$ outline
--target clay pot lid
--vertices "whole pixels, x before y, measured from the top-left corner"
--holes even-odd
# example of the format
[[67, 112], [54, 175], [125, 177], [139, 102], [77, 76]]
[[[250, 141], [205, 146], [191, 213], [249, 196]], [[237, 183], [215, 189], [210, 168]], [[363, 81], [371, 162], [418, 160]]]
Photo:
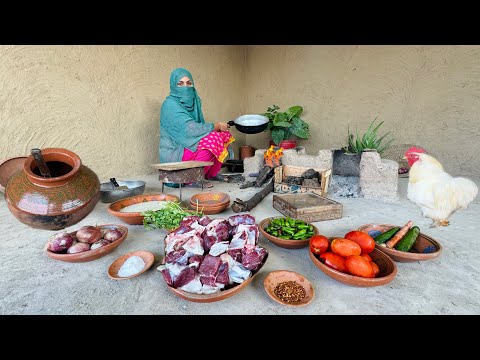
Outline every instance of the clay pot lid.
[[8, 181], [11, 176], [18, 171], [24, 169], [24, 163], [28, 156], [20, 156], [18, 157], [14, 157], [6, 159], [0, 162], [0, 192], [5, 192], [5, 188]]

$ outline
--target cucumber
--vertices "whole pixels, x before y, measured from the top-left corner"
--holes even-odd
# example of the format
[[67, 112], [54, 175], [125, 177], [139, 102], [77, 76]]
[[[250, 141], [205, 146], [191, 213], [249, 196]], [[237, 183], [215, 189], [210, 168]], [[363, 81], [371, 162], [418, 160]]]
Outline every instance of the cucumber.
[[418, 226], [413, 226], [395, 247], [395, 249], [400, 251], [407, 252], [412, 248], [417, 238], [420, 233], [420, 230]]
[[400, 228], [399, 227], [395, 227], [375, 237], [374, 240], [377, 244], [382, 244], [384, 243], [394, 236], [396, 232], [398, 232]]

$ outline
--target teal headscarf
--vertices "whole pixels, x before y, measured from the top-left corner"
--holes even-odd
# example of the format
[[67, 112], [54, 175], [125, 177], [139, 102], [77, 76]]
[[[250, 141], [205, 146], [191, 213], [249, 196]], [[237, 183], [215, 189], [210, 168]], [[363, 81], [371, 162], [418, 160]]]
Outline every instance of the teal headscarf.
[[[170, 76], [170, 94], [167, 98], [171, 98], [183, 106], [192, 116], [197, 122], [201, 123], [205, 122], [201, 108], [201, 100], [196, 91], [194, 81], [192, 76], [190, 72], [183, 68], [178, 68], [173, 70]], [[192, 83], [192, 87], [186, 86], [181, 87], [177, 85], [181, 78], [185, 77], [185, 76], [189, 77]]]
[[[178, 68], [172, 71], [170, 78], [170, 95], [166, 97], [161, 109], [160, 120], [160, 137], [159, 154], [161, 163], [170, 162], [181, 162], [185, 147], [192, 151], [196, 151], [199, 140], [214, 130], [214, 124], [205, 122], [201, 107], [201, 100], [196, 91], [191, 73], [187, 70], [183, 68]], [[183, 76], [188, 76], [192, 83], [192, 87], [184, 86], [180, 87], [176, 85]]]

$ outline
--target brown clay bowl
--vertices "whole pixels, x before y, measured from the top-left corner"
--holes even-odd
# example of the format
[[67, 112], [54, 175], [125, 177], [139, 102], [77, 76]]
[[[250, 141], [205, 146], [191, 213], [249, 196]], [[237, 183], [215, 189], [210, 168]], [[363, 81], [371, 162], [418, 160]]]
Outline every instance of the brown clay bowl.
[[[284, 239], [271, 235], [264, 230], [269, 226], [271, 220], [281, 217], [273, 217], [271, 218], [267, 218], [261, 221], [259, 225], [259, 230], [262, 235], [277, 246], [290, 249], [306, 247], [309, 243], [310, 238], [305, 239], [301, 240], [288, 239]], [[314, 233], [315, 235], [319, 233], [318, 228], [312, 224], [309, 225], [313, 226]], [[308, 222], [305, 223], [310, 224]]]
[[[438, 257], [441, 253], [443, 249], [442, 245], [436, 240], [420, 232], [414, 245], [409, 252], [405, 252], [394, 249], [388, 248], [384, 245], [379, 244], [375, 244], [376, 249], [380, 250], [392, 258], [395, 262], [412, 262], [429, 260]], [[364, 232], [370, 235], [374, 231], [384, 232], [396, 226], [391, 224], [366, 224], [359, 227], [358, 231]], [[425, 251], [433, 251], [431, 252], [423, 252]], [[402, 227], [397, 225], [398, 227]]]
[[[312, 285], [305, 277], [298, 273], [291, 271], [283, 270], [271, 271], [265, 278], [264, 281], [264, 286], [265, 290], [270, 297], [275, 301], [281, 304], [293, 307], [304, 306], [309, 304], [313, 299], [315, 294], [314, 289]], [[297, 302], [287, 302], [282, 300], [275, 295], [274, 291], [277, 285], [281, 283], [287, 281], [295, 281], [305, 289], [306, 295], [304, 298]]]
[[27, 156], [23, 156], [19, 157], [14, 157], [0, 161], [0, 192], [4, 193], [6, 185], [10, 177], [16, 172], [23, 169], [25, 161], [27, 158]]
[[119, 211], [124, 208], [131, 205], [136, 204], [143, 202], [154, 201], [169, 201], [180, 202], [179, 197], [174, 195], [159, 193], [161, 194], [153, 194], [139, 195], [126, 198], [116, 201], [110, 204], [108, 208], [108, 212], [127, 224], [136, 225], [142, 225], [144, 216], [139, 212], [125, 212]]
[[190, 204], [197, 206], [197, 200], [199, 207], [205, 206], [205, 207], [222, 205], [230, 203], [230, 197], [228, 194], [221, 192], [201, 192], [191, 196], [190, 200]]
[[[334, 279], [347, 285], [359, 287], [369, 287], [385, 285], [391, 282], [397, 274], [397, 267], [394, 261], [384, 253], [375, 248], [369, 254], [373, 261], [378, 265], [380, 272], [378, 276], [374, 278], [367, 278], [343, 273], [332, 268], [322, 263], [316, 255], [309, 250], [310, 257], [314, 264], [323, 272]], [[336, 237], [329, 237], [330, 242]]]
[[[246, 287], [254, 278], [263, 267], [268, 257], [268, 249], [263, 261], [262, 265], [259, 269], [252, 273], [252, 276], [240, 284], [236, 284], [228, 288], [212, 294], [200, 294], [190, 293], [177, 288], [172, 287], [167, 284], [166, 285], [171, 292], [177, 296], [183, 299], [194, 302], [208, 303], [213, 302], [220, 301], [228, 298], [236, 294]], [[164, 263], [164, 258], [161, 262]]]
[[[123, 235], [123, 236], [107, 245], [96, 249], [78, 253], [74, 254], [70, 254], [56, 253], [47, 250], [48, 241], [45, 245], [44, 249], [47, 255], [51, 258], [58, 260], [69, 262], [86, 262], [95, 260], [104, 256], [112, 252], [116, 248], [127, 238], [128, 232], [128, 228], [122, 225], [114, 224], [107, 224], [103, 225], [97, 225], [102, 229], [117, 228]], [[76, 231], [71, 233], [74, 234]]]
[[[123, 255], [118, 258], [112, 263], [108, 269], [108, 276], [112, 279], [116, 280], [120, 280], [132, 278], [137, 276], [143, 273], [149, 269], [153, 264], [155, 259], [154, 254], [148, 251], [142, 250], [137, 250], [139, 251], [134, 251]], [[128, 258], [133, 256], [138, 256], [142, 258], [145, 264], [145, 265], [141, 271], [135, 274], [128, 276], [123, 277], [118, 275], [119, 270]]]
[[[230, 205], [230, 203], [227, 203], [222, 205], [216, 206], [206, 206], [204, 207], [200, 206], [199, 205], [198, 210], [202, 212], [206, 215], [216, 214], [220, 213], [226, 210]], [[190, 203], [190, 208], [195, 211], [197, 210], [197, 206]]]

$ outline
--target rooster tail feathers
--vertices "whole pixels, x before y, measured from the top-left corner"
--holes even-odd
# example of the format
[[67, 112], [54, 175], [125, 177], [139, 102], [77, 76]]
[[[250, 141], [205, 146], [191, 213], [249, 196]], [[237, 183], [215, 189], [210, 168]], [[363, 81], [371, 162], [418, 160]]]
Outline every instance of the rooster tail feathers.
[[458, 204], [458, 206], [462, 208], [466, 208], [476, 197], [478, 193], [478, 188], [476, 184], [472, 181], [468, 179], [461, 177], [454, 177], [455, 186], [455, 190]]

